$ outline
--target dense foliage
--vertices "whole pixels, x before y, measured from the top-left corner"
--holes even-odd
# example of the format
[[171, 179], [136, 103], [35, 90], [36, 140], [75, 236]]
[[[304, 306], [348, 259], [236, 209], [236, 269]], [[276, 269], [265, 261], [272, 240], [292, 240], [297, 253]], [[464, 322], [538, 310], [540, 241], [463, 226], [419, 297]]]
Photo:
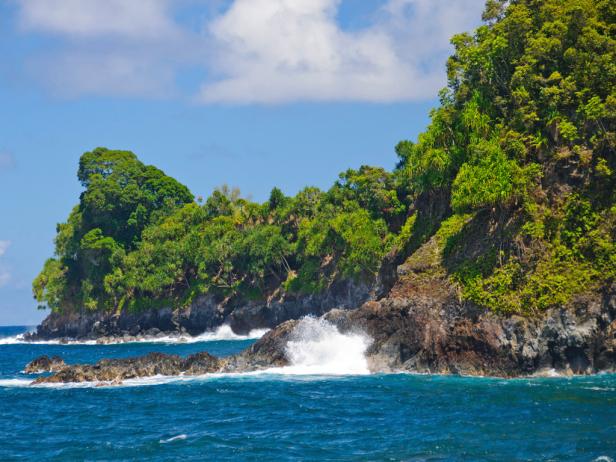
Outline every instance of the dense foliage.
[[200, 294], [211, 293], [221, 297], [262, 298], [278, 291], [302, 293], [321, 291], [338, 279], [374, 279], [387, 252], [403, 259], [434, 236], [441, 245], [441, 264], [466, 299], [496, 311], [530, 313], [569, 302], [574, 295], [603, 286], [616, 278], [616, 163], [615, 148], [616, 88], [616, 6], [612, 0], [488, 0], [481, 28], [453, 37], [454, 53], [447, 63], [448, 86], [440, 93], [441, 105], [431, 113], [431, 123], [415, 142], [403, 141], [395, 147], [400, 160], [394, 172], [367, 166], [344, 172], [328, 192], [309, 187], [290, 198], [274, 187], [267, 202], [260, 204], [243, 199], [238, 191], [223, 187], [213, 192], [203, 205], [196, 203], [186, 188], [154, 167], [142, 165], [131, 152], [97, 149], [81, 156], [78, 176], [85, 190], [67, 222], [58, 226], [55, 258], [48, 260], [33, 285], [36, 298], [53, 309], [115, 309], [153, 307], [163, 304], [184, 305]]
[[423, 191], [446, 191], [454, 215], [442, 224], [444, 229], [451, 229], [451, 223], [462, 223], [454, 233], [445, 233], [443, 262], [453, 279], [458, 282], [465, 297], [481, 305], [503, 312], [532, 312], [568, 302], [573, 295], [603, 286], [616, 278], [616, 158], [615, 154], [616, 84], [616, 5], [610, 0], [522, 0], [514, 1], [488, 0], [483, 18], [486, 23], [472, 34], [460, 34], [451, 39], [456, 51], [448, 62], [449, 87], [441, 94], [441, 107], [433, 112], [431, 125], [415, 144], [407, 142], [399, 147], [403, 161], [399, 167], [405, 172], [416, 195]]
[[321, 290], [338, 278], [373, 279], [382, 258], [391, 245], [391, 229], [404, 211], [395, 191], [392, 175], [382, 169], [369, 167], [346, 171], [329, 191], [323, 192], [316, 188], [306, 188], [293, 197], [287, 197], [275, 187], [266, 203], [261, 204], [242, 199], [238, 191], [226, 187], [217, 188], [202, 206], [195, 202], [188, 189], [153, 167], [144, 166], [132, 153], [99, 148], [82, 156], [78, 176], [85, 190], [67, 222], [58, 226], [56, 241], [56, 258], [48, 260], [33, 284], [36, 299], [54, 309], [138, 309], [169, 304], [181, 307], [200, 294], [212, 293], [221, 297], [261, 298], [279, 289], [301, 293]]

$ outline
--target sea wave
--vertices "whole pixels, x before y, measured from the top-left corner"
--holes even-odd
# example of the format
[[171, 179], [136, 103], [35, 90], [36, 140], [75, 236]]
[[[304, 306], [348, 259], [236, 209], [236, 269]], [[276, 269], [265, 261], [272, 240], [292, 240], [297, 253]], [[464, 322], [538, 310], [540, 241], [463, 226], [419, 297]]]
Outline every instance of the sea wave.
[[0, 379], [0, 387], [29, 387], [33, 381], [30, 379], [12, 378], [13, 379]]
[[[89, 388], [105, 386], [124, 387], [147, 386], [218, 379], [249, 378], [257, 378], [270, 379], [276, 377], [295, 376], [310, 377], [318, 379], [323, 377], [365, 375], [370, 373], [365, 353], [371, 342], [370, 338], [362, 332], [341, 333], [335, 325], [321, 319], [307, 317], [301, 320], [292, 333], [286, 348], [286, 354], [290, 363], [288, 366], [241, 373], [214, 373], [197, 376], [180, 375], [176, 376], [156, 376], [128, 379], [119, 384], [102, 382], [61, 383], [31, 385], [31, 380], [21, 378], [0, 380], [0, 387], [23, 387], [30, 386], [40, 388]], [[249, 338], [238, 336], [224, 326], [215, 332], [204, 334], [196, 341], [233, 340]]]
[[106, 382], [102, 381], [92, 382], [40, 383], [41, 384], [34, 384], [32, 379], [19, 378], [5, 379], [0, 379], [0, 387], [13, 388], [22, 388], [26, 387], [31, 388], [54, 389], [91, 388], [106, 388], [111, 387], [116, 388], [135, 387], [159, 385], [175, 383], [200, 381], [215, 378], [219, 374], [209, 374], [201, 376], [185, 376], [181, 375], [175, 376], [168, 376], [158, 375], [131, 379], [127, 379], [120, 383]]
[[187, 439], [187, 435], [185, 434], [181, 434], [165, 439], [158, 440], [160, 444], [165, 444], [173, 442]]
[[373, 340], [362, 332], [341, 333], [335, 325], [320, 318], [305, 317], [301, 320], [295, 328], [286, 347], [286, 355], [290, 365], [284, 367], [269, 369], [264, 372], [286, 375], [365, 375], [370, 374], [368, 363], [365, 353]]
[[255, 377], [269, 375], [266, 371], [253, 371], [255, 372], [233, 373], [212, 373], [201, 375], [157, 375], [130, 379], [126, 379], [119, 383], [102, 381], [90, 382], [75, 382], [47, 383], [33, 384], [33, 379], [20, 378], [0, 379], [0, 387], [11, 388], [22, 388], [26, 387], [31, 388], [51, 389], [96, 388], [126, 388], [161, 385], [171, 384], [192, 383], [227, 378]]
[[124, 338], [111, 339], [103, 341], [99, 340], [61, 340], [28, 341], [24, 339], [25, 333], [9, 337], [0, 338], [0, 345], [23, 344], [54, 345], [97, 345], [112, 344], [135, 343], [160, 343], [164, 344], [181, 343], [192, 343], [231, 340], [243, 340], [258, 339], [264, 335], [269, 329], [256, 329], [251, 331], [246, 335], [240, 335], [233, 332], [230, 326], [225, 324], [218, 327], [215, 331], [205, 332], [196, 336], [184, 335], [170, 335], [153, 337], [149, 336], [123, 339]]

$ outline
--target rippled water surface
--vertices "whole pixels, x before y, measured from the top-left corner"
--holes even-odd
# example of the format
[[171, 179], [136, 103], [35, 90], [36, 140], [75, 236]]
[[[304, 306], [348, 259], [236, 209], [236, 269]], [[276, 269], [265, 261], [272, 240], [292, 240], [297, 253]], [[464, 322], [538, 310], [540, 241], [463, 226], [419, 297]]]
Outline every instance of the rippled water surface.
[[[170, 381], [159, 377], [119, 387], [75, 388], [67, 385], [54, 388], [34, 388], [27, 386], [21, 371], [26, 363], [40, 354], [60, 354], [68, 363], [93, 362], [103, 357], [123, 357], [157, 351], [184, 355], [203, 350], [226, 356], [247, 347], [253, 340], [228, 340], [185, 344], [37, 345], [0, 343], [0, 460], [68, 461], [83, 460], [373, 460], [438, 461], [609, 461], [616, 458], [616, 376], [610, 375], [571, 378], [501, 379], [400, 375], [352, 375], [330, 376], [273, 374], [204, 377]], [[301, 344], [295, 355], [321, 358], [327, 351], [315, 341], [305, 343], [319, 354], [301, 354]], [[24, 330], [0, 328], [0, 337], [13, 336]]]

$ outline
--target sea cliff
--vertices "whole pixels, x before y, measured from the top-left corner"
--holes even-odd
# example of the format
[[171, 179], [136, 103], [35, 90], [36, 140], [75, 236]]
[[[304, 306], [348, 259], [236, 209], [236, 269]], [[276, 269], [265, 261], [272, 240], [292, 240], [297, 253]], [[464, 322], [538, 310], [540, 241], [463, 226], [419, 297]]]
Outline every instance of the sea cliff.
[[[361, 335], [367, 337], [365, 355], [369, 371], [375, 373], [408, 372], [511, 377], [558, 374], [587, 374], [616, 370], [616, 285], [575, 298], [570, 305], [551, 309], [538, 316], [499, 315], [460, 300], [456, 287], [441, 277], [427, 277], [403, 267], [406, 271], [385, 298], [368, 301], [356, 309], [333, 309], [322, 315], [319, 321], [335, 327], [341, 335]], [[117, 384], [126, 379], [156, 375], [197, 375], [209, 373], [250, 372], [292, 366], [294, 361], [289, 353], [289, 343], [297, 340], [298, 329], [305, 320], [293, 319], [281, 323], [245, 351], [227, 358], [216, 358], [204, 353], [183, 359], [172, 355], [155, 354], [124, 360], [103, 360], [94, 365], [65, 365], [57, 358], [53, 361], [39, 360], [26, 369], [39, 371], [41, 364], [54, 374], [36, 379], [35, 384], [65, 382], [96, 382]]]
[[234, 333], [241, 335], [257, 329], [271, 329], [285, 321], [309, 315], [319, 316], [334, 308], [343, 309], [352, 309], [375, 297], [376, 286], [372, 284], [344, 281], [330, 286], [327, 291], [315, 294], [273, 296], [266, 300], [254, 301], [242, 301], [218, 300], [213, 296], [199, 296], [189, 307], [176, 309], [169, 307], [132, 312], [125, 310], [118, 313], [103, 311], [53, 312], [38, 326], [35, 332], [26, 335], [25, 339], [30, 341], [51, 340], [58, 340], [62, 342], [94, 340], [103, 343], [118, 341], [126, 341], [160, 336], [183, 335], [195, 336], [215, 329], [224, 324], [230, 326]]

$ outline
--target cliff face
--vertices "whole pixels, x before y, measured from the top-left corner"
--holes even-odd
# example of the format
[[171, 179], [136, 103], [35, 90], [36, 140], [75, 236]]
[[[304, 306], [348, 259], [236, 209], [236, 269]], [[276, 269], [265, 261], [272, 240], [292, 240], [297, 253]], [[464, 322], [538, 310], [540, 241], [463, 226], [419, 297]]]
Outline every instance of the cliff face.
[[433, 285], [421, 287], [402, 284], [397, 293], [385, 299], [367, 303], [355, 312], [331, 311], [326, 317], [338, 326], [340, 330], [362, 329], [374, 339], [367, 353], [371, 369], [375, 371], [389, 371], [404, 370], [416, 372], [447, 373], [474, 375], [494, 375], [507, 377], [554, 371], [561, 373], [584, 374], [616, 369], [616, 284], [603, 292], [579, 297], [569, 306], [550, 309], [539, 317], [501, 316], [478, 309], [471, 304], [459, 302], [454, 291], [444, 280]]
[[[538, 316], [528, 317], [498, 315], [467, 302], [461, 302], [456, 288], [448, 279], [433, 275], [412, 272], [403, 275], [388, 296], [377, 301], [369, 301], [356, 310], [333, 310], [324, 315], [324, 319], [334, 324], [343, 333], [363, 331], [373, 340], [365, 355], [372, 372], [393, 372], [400, 371], [510, 377], [555, 373], [566, 374], [585, 374], [616, 370], [616, 283], [600, 291], [578, 296], [568, 305], [550, 309]], [[246, 351], [226, 363], [226, 370], [234, 371], [251, 370], [287, 364], [286, 345], [298, 321], [289, 321], [270, 332]]]
[[[432, 280], [430, 286], [407, 280], [396, 286], [391, 296], [377, 301], [369, 301], [357, 310], [331, 310], [322, 317], [336, 326], [341, 333], [364, 331], [373, 339], [366, 355], [371, 372], [415, 372], [513, 377], [545, 373], [584, 374], [616, 370], [616, 284], [600, 295], [578, 298], [572, 307], [552, 309], [539, 318], [505, 317], [483, 312], [456, 299], [455, 290], [445, 281]], [[26, 370], [33, 373], [52, 372], [52, 375], [39, 377], [32, 383], [83, 382], [99, 382], [103, 384], [119, 384], [125, 379], [158, 375], [196, 375], [215, 373], [254, 371], [290, 365], [287, 349], [299, 320], [289, 320], [279, 325], [242, 353], [226, 358], [215, 358], [204, 351], [184, 359], [177, 356], [153, 353], [137, 358], [102, 360], [94, 365], [67, 365], [59, 358], [41, 357], [26, 366]]]
[[[214, 372], [246, 372], [290, 365], [288, 347], [296, 332], [300, 317], [307, 314], [318, 315], [335, 326], [342, 334], [362, 332], [371, 338], [365, 354], [371, 372], [409, 372], [517, 377], [538, 374], [586, 374], [616, 370], [616, 283], [578, 296], [565, 306], [558, 306], [534, 316], [500, 315], [460, 299], [458, 287], [452, 282], [438, 262], [439, 247], [433, 238], [398, 268], [398, 279], [386, 296], [377, 300], [371, 299], [366, 287], [347, 285], [322, 295], [291, 300], [280, 300], [245, 306], [226, 315], [213, 304], [202, 303], [182, 313], [152, 311], [144, 314], [152, 324], [177, 329], [182, 329], [192, 318], [194, 327], [212, 326], [221, 321], [229, 322], [239, 330], [259, 327], [275, 327], [247, 350], [228, 358], [213, 358], [206, 354], [199, 367], [190, 369], [188, 364], [193, 360], [158, 354], [126, 360], [104, 360], [94, 365], [57, 366], [48, 370], [56, 374], [37, 379], [37, 383], [75, 381], [98, 381], [118, 383], [124, 379], [161, 373], [176, 375], [190, 371], [195, 374]], [[93, 325], [72, 324], [61, 319], [54, 319], [63, 333], [95, 332]], [[360, 305], [357, 309], [328, 309], [334, 306], [351, 308]], [[119, 316], [116, 321], [129, 322], [129, 318]], [[174, 322], [161, 321], [170, 315]], [[369, 300], [361, 304], [361, 297]]]
[[349, 312], [333, 311], [324, 316], [342, 331], [360, 329], [374, 339], [367, 353], [371, 369], [375, 371], [407, 370], [417, 372], [450, 373], [508, 376], [528, 375], [553, 369], [562, 373], [586, 374], [616, 368], [616, 283], [593, 289], [576, 296], [568, 303], [528, 316], [499, 314], [462, 299], [460, 287], [452, 281], [442, 263], [442, 249], [437, 236], [419, 248], [403, 265], [398, 266], [398, 280], [386, 297], [376, 301], [369, 301], [357, 310]]
[[228, 300], [218, 301], [213, 296], [203, 296], [196, 299], [188, 308], [175, 310], [170, 308], [152, 309], [134, 313], [124, 311], [119, 313], [98, 312], [66, 313], [52, 312], [38, 327], [36, 333], [28, 335], [30, 340], [65, 339], [99, 339], [149, 335], [168, 334], [187, 334], [194, 335], [213, 330], [223, 324], [229, 324], [236, 334], [246, 334], [254, 329], [272, 328], [287, 320], [300, 318], [307, 315], [319, 316], [334, 308], [348, 309], [355, 308], [366, 301], [374, 298], [375, 288], [373, 284], [344, 281], [332, 285], [328, 290], [318, 294], [302, 295], [294, 295], [286, 294], [263, 301], [241, 302], [233, 302]]

